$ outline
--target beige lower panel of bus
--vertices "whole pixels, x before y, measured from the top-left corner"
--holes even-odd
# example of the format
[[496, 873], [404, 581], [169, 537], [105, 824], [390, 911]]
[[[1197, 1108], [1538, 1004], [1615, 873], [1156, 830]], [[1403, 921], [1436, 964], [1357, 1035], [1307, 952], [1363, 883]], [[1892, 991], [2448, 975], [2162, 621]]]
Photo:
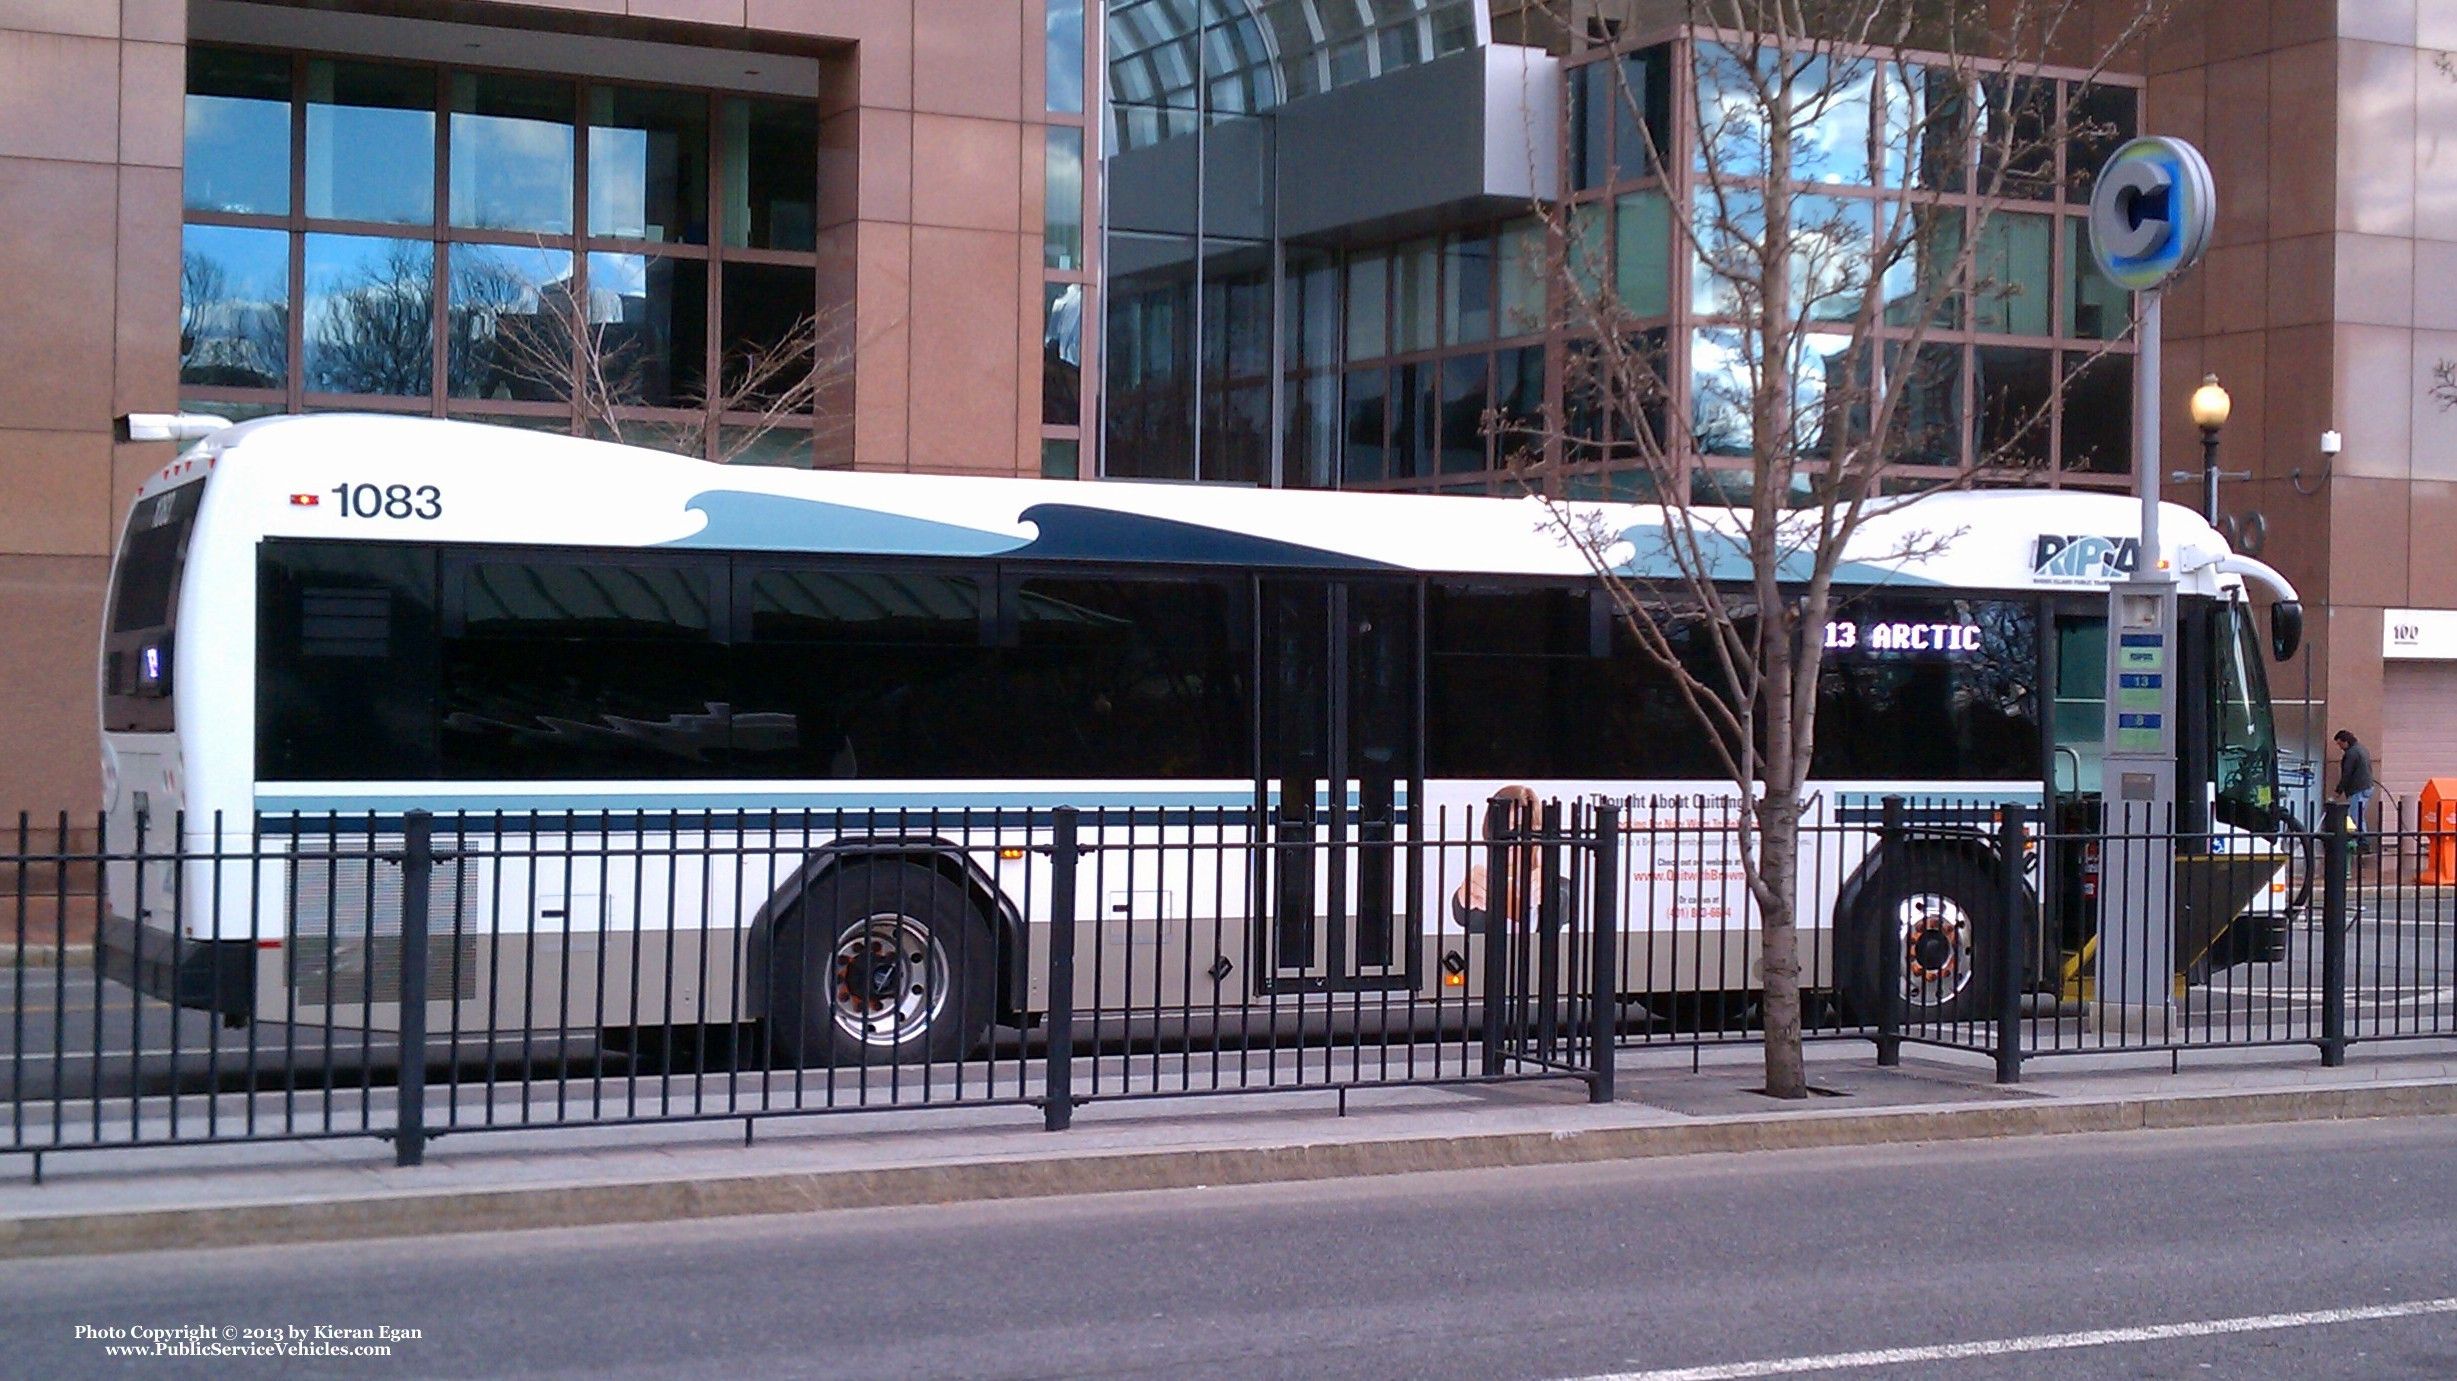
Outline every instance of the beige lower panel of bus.
[[[740, 931], [657, 930], [596, 935], [433, 936], [428, 957], [428, 1030], [437, 1039], [530, 1031], [587, 1032], [633, 1026], [723, 1024], [758, 1016], [745, 992]], [[1088, 922], [1079, 928], [1076, 1008], [1184, 1013], [1269, 1006], [1276, 1000], [1256, 983], [1247, 926], [1198, 920], [1151, 926]], [[381, 953], [321, 966], [298, 945], [260, 952], [257, 1019], [347, 1030], [397, 1031], [400, 1017], [398, 955]], [[1620, 993], [1633, 996], [1740, 992], [1758, 988], [1757, 934], [1743, 931], [1645, 930], [1622, 934]], [[1482, 997], [1484, 965], [1482, 938], [1454, 933], [1422, 937], [1416, 994], [1435, 997], [1447, 957], [1465, 960], [1464, 983], [1445, 994], [1462, 1000]], [[1813, 988], [1832, 986], [1831, 931], [1802, 931], [1803, 984]], [[1035, 1016], [1046, 1009], [1046, 927], [1035, 927], [1027, 1007]], [[1278, 1001], [1284, 1005], [1306, 990], [1303, 970], [1282, 975]], [[1210, 972], [1221, 958], [1230, 969], [1216, 982]], [[1376, 988], [1372, 1000], [1407, 990]]]

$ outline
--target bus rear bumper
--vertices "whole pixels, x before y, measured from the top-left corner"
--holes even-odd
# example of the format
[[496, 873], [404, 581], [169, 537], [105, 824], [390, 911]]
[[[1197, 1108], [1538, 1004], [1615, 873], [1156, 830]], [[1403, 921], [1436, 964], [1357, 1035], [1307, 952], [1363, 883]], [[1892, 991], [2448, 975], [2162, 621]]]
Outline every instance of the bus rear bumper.
[[211, 1012], [235, 1022], [253, 1014], [255, 993], [255, 947], [247, 940], [200, 940], [180, 938], [169, 932], [116, 916], [103, 918], [97, 938], [97, 960], [105, 977], [127, 985], [142, 994], [184, 1008]]

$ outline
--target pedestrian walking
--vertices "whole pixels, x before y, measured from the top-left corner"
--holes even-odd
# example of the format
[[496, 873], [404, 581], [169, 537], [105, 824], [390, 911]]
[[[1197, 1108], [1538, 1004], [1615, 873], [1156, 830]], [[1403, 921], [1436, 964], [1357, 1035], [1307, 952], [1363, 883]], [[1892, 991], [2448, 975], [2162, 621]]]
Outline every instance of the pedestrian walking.
[[2375, 791], [2376, 785], [2370, 754], [2350, 730], [2341, 729], [2333, 736], [2341, 754], [2339, 776], [2331, 794], [2332, 799], [2344, 801], [2348, 805], [2349, 829], [2357, 851], [2361, 850], [2368, 803]]

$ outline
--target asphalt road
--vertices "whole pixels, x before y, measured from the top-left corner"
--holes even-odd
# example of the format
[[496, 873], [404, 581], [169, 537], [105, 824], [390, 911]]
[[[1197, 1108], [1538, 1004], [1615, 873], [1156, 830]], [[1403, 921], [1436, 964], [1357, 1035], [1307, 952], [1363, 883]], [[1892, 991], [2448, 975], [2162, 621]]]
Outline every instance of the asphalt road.
[[[1029, 1376], [1544, 1378], [1687, 1372], [1696, 1381], [1751, 1375], [1994, 1378], [2170, 1377], [2445, 1378], [2457, 1372], [2457, 1127], [2428, 1119], [1742, 1156], [475, 1237], [38, 1261], [0, 1267], [0, 1347], [11, 1375], [679, 1378]], [[388, 1359], [114, 1359], [79, 1328], [416, 1328]], [[1906, 1349], [1883, 1365], [1837, 1365], [1835, 1353]], [[2073, 1330], [2114, 1330], [2108, 1338], [2073, 1346]], [[1746, 1363], [1812, 1359], [1774, 1371]]]

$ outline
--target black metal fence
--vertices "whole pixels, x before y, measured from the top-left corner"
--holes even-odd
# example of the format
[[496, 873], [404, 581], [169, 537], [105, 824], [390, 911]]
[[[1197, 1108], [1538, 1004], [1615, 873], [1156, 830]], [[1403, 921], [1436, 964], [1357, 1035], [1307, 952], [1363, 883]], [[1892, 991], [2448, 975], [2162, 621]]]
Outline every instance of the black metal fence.
[[1441, 812], [1413, 835], [1316, 816], [1172, 808], [863, 812], [268, 818], [113, 841], [22, 821], [0, 867], [15, 924], [4, 952], [6, 1152], [66, 1149], [262, 1139], [389, 1137], [405, 1165], [436, 1135], [484, 1129], [738, 1118], [748, 1139], [762, 1118], [847, 1110], [1031, 1104], [1055, 1131], [1089, 1100], [1295, 1089], [1339, 1091], [1375, 1086], [1570, 1077], [1612, 1096], [1617, 812], [1501, 799], [1474, 813]]
[[[1763, 913], [1751, 889], [1754, 841], [1731, 802], [1693, 796], [1544, 805], [1516, 790], [1469, 809], [1420, 809], [1413, 829], [1377, 827], [1366, 812], [1164, 808], [261, 819], [125, 839], [23, 821], [0, 858], [0, 995], [7, 1152], [51, 1150], [279, 1138], [386, 1137], [413, 1163], [430, 1137], [476, 1130], [724, 1119], [742, 1122], [831, 1111], [1030, 1105], [1056, 1130], [1091, 1100], [1308, 1090], [1572, 1077], [1609, 1099], [1617, 1049], [1759, 1039]], [[1988, 1053], [2008, 1082], [2033, 1058], [2068, 1053], [2309, 1044], [2335, 1064], [2353, 1043], [2457, 1035], [2457, 819], [2350, 831], [2339, 807], [2314, 831], [2265, 836], [2092, 804], [2047, 812], [1980, 799], [1839, 798], [1818, 800], [1800, 826], [1798, 956], [1809, 1037], [1875, 1041], [1881, 1063], [1918, 1044]]]

